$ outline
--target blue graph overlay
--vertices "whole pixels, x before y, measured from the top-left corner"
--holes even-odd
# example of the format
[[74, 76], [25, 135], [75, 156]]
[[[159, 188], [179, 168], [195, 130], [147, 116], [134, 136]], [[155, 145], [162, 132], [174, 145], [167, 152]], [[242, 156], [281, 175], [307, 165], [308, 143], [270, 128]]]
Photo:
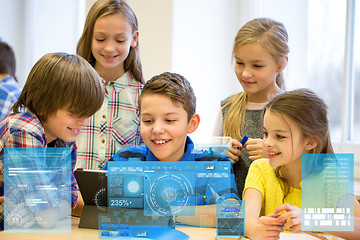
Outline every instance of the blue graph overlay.
[[71, 232], [71, 148], [4, 148], [4, 182], [5, 210], [4, 208], [5, 223], [4, 228], [5, 232], [27, 233], [32, 232]]
[[301, 201], [302, 209], [302, 230], [313, 231], [353, 231], [354, 227], [354, 168], [354, 154], [302, 154], [301, 165], [302, 163], [302, 180], [301, 184], [302, 190], [302, 197]]
[[[127, 161], [108, 161], [107, 182], [108, 190], [107, 194], [109, 207], [107, 213], [99, 215], [99, 238], [110, 238], [116, 236], [124, 238], [131, 237], [135, 237], [143, 234], [149, 237], [155, 231], [161, 231], [158, 229], [172, 229], [182, 227], [190, 227], [187, 225], [177, 225], [175, 219], [176, 216], [195, 216], [195, 206], [211, 204], [218, 204], [224, 202], [224, 195], [225, 190], [231, 189], [231, 161], [181, 161], [175, 162], [141, 161], [134, 159]], [[203, 214], [198, 227], [208, 226], [207, 214]], [[229, 219], [230, 224], [234, 225], [234, 220]], [[181, 237], [173, 239], [183, 239]], [[237, 229], [234, 231], [241, 231]]]
[[240, 202], [236, 200], [226, 200], [216, 205], [217, 210], [216, 214], [217, 224], [217, 237], [245, 237], [245, 201]]

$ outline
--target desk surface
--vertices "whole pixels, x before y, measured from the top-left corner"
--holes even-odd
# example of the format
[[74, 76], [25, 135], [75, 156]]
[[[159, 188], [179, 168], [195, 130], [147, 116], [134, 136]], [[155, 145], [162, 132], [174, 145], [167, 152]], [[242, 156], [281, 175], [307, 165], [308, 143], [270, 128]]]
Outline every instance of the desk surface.
[[[79, 218], [72, 217], [72, 233], [8, 233], [0, 232], [0, 239], [3, 240], [63, 240], [70, 239], [73, 240], [85, 240], [83, 239], [89, 240], [98, 239], [98, 230], [92, 229], [78, 228]], [[203, 239], [206, 240], [210, 240], [215, 239], [216, 233], [216, 228], [207, 228], [203, 229], [195, 228], [182, 228], [178, 230], [180, 230], [190, 236], [191, 236], [190, 240], [199, 240]]]
[[[72, 233], [8, 233], [0, 232], [0, 239], [3, 240], [64, 240], [68, 239], [73, 240], [89, 240], [98, 239], [98, 230], [94, 229], [90, 229], [78, 228], [79, 218], [72, 217]], [[216, 228], [180, 228], [179, 230], [185, 233], [190, 236], [190, 240], [214, 240], [216, 235]], [[306, 234], [298, 234], [286, 233], [281, 235], [281, 239], [315, 240], [315, 238]], [[329, 240], [330, 239], [334, 240], [338, 238], [329, 236]]]

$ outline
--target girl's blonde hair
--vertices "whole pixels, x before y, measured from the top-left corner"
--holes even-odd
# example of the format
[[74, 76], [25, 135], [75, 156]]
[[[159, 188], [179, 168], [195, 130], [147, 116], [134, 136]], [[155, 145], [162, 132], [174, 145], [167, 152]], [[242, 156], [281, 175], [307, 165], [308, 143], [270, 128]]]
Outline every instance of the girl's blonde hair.
[[[316, 147], [309, 151], [312, 153], [326, 153], [330, 154], [334, 153], [331, 141], [327, 113], [327, 106], [324, 101], [309, 89], [298, 89], [296, 90], [284, 92], [276, 95], [273, 100], [268, 103], [263, 112], [270, 111], [281, 116], [286, 116], [297, 124], [301, 131], [304, 138], [314, 138], [318, 141]], [[281, 180], [283, 189], [285, 193], [284, 199], [291, 189], [286, 179], [280, 175], [281, 166], [275, 169], [276, 176]]]
[[[77, 48], [77, 54], [83, 57], [94, 67], [96, 59], [95, 59], [92, 53], [92, 41], [95, 22], [99, 18], [113, 14], [120, 13], [128, 22], [131, 26], [133, 35], [138, 29], [138, 21], [135, 13], [131, 6], [127, 2], [123, 0], [97, 0], [93, 5], [89, 11], [86, 19], [84, 28], [83, 33], [78, 43]], [[145, 82], [142, 70], [142, 66], [140, 58], [139, 43], [139, 39], [135, 47], [130, 47], [129, 55], [124, 62], [124, 71], [129, 71], [130, 70], [136, 80], [143, 84], [146, 83]]]
[[95, 113], [102, 105], [104, 98], [104, 90], [101, 82], [100, 77], [90, 64], [80, 56], [64, 53], [51, 53], [44, 56], [35, 64], [31, 70], [21, 93], [17, 101], [12, 108], [13, 112], [18, 113], [26, 107], [36, 114], [41, 122], [46, 121], [48, 117], [60, 109], [66, 110], [78, 117], [89, 117]]
[[[249, 43], [259, 43], [263, 48], [267, 49], [275, 61], [280, 64], [283, 58], [289, 53], [288, 40], [288, 34], [283, 24], [268, 18], [256, 18], [245, 24], [238, 32], [235, 38], [232, 55], [235, 59], [235, 54], [238, 48], [243, 45]], [[224, 136], [230, 136], [235, 139], [241, 139], [243, 135], [242, 130], [242, 125], [244, 118], [248, 98], [247, 93], [244, 91], [235, 95], [228, 99], [222, 107], [222, 110], [227, 109], [224, 119]], [[280, 89], [284, 90], [285, 86], [283, 74], [279, 73], [276, 79], [276, 83]]]

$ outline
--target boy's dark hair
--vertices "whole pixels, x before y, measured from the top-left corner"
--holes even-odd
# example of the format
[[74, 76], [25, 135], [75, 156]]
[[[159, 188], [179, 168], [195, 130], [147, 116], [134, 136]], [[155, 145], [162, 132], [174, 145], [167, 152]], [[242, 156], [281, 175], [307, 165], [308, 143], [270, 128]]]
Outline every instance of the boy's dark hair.
[[176, 73], [165, 72], [161, 74], [154, 76], [150, 80], [146, 82], [142, 91], [139, 98], [139, 109], [141, 113], [141, 102], [144, 95], [153, 93], [168, 96], [173, 102], [175, 104], [181, 103], [188, 115], [188, 120], [189, 122], [196, 111], [196, 98], [193, 90], [190, 84], [186, 78], [181, 75]]
[[99, 76], [97, 73], [86, 60], [79, 56], [65, 53], [51, 53], [42, 57], [33, 67], [29, 75], [18, 100], [13, 106], [12, 110], [17, 113], [25, 107], [29, 109], [35, 113], [41, 121], [46, 121], [49, 115], [54, 114], [57, 110], [62, 109], [66, 110], [78, 117], [89, 117], [95, 113], [102, 105], [104, 97], [104, 90]]
[[0, 74], [8, 74], [14, 78], [17, 79], [15, 78], [16, 66], [16, 60], [14, 52], [11, 46], [4, 42], [0, 39]]

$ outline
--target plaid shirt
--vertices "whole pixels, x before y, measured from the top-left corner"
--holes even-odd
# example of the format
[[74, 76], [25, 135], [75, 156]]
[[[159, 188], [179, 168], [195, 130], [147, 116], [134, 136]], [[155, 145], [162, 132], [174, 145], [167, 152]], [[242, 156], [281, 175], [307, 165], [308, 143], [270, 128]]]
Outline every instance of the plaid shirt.
[[9, 77], [0, 81], [0, 120], [4, 119], [6, 116], [10, 114], [12, 106], [17, 100], [20, 95], [21, 91], [21, 87], [15, 79], [11, 77]]
[[142, 89], [143, 85], [133, 78], [128, 71], [123, 76], [105, 86], [106, 89], [104, 102], [100, 110], [92, 116], [88, 125], [82, 129], [77, 141], [78, 148], [76, 168], [91, 169], [101, 169], [107, 161], [118, 151], [142, 143], [139, 126], [138, 98]]
[[[34, 113], [27, 109], [23, 113], [15, 114], [11, 114], [0, 122], [0, 196], [4, 196], [4, 148], [9, 147], [47, 147], [47, 139], [43, 128], [40, 122]], [[71, 187], [72, 191], [71, 195], [72, 207], [75, 207], [78, 198], [77, 191], [77, 183], [73, 172], [76, 164], [76, 154], [77, 148], [75, 143], [69, 143], [57, 138], [55, 141], [55, 147], [72, 147], [71, 158], [72, 171], [71, 178]], [[0, 204], [0, 230], [3, 229], [4, 207], [4, 204]], [[44, 180], [40, 179], [31, 179], [31, 183], [38, 186]], [[53, 196], [48, 196], [48, 205], [52, 205], [51, 201]], [[30, 162], [31, 166], [35, 168], [37, 163], [35, 162]], [[40, 209], [30, 209], [33, 211], [37, 211]]]

